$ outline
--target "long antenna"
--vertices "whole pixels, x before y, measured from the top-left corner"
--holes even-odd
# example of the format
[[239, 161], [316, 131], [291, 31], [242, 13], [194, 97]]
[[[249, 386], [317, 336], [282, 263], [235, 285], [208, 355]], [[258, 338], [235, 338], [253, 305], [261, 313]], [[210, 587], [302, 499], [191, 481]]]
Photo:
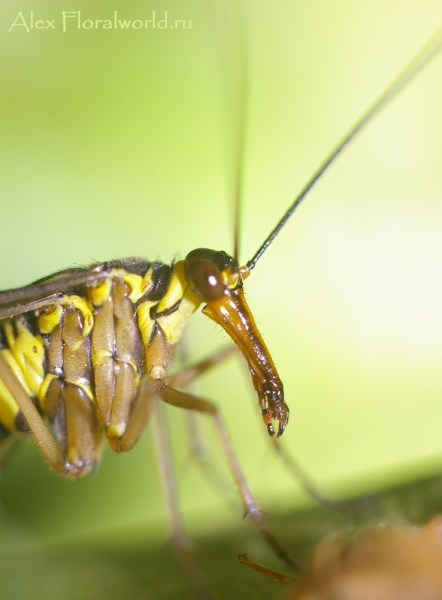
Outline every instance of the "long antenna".
[[442, 26], [410, 62], [384, 90], [353, 125], [330, 153], [301, 190], [281, 219], [255, 254], [247, 264], [248, 272], [255, 267], [256, 263], [286, 223], [298, 206], [329, 167], [343, 150], [368, 123], [372, 121], [377, 114], [396, 97], [401, 90], [417, 75], [423, 70], [442, 48]]
[[234, 227], [234, 249], [233, 256], [238, 262], [240, 249], [241, 216], [241, 205], [243, 197], [243, 192], [245, 152], [246, 124], [246, 117], [248, 113], [247, 107], [249, 98], [249, 66], [248, 48], [251, 46], [245, 38], [248, 31], [245, 15], [244, 3], [239, 1], [237, 11], [239, 24], [238, 28], [240, 33], [237, 37], [238, 42], [239, 80], [239, 91], [237, 121], [236, 144], [234, 160], [234, 182], [233, 195], [234, 207], [233, 211]]

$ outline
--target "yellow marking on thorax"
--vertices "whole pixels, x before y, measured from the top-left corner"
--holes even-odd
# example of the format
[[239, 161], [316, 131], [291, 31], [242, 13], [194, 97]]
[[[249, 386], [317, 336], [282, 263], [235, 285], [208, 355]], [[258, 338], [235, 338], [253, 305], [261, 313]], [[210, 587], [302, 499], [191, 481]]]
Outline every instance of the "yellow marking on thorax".
[[[89, 302], [85, 298], [75, 295], [71, 296], [64, 296], [67, 306], [71, 305], [82, 313], [84, 322], [82, 335], [85, 337], [90, 333], [93, 327], [94, 319], [93, 320], [92, 308]], [[82, 344], [79, 343], [78, 346]]]
[[41, 336], [34, 336], [21, 321], [16, 320], [15, 325], [17, 332], [16, 336], [14, 332], [14, 326], [10, 321], [6, 321], [4, 325], [4, 330], [7, 343], [16, 363], [32, 393], [31, 395], [37, 395], [44, 377], [44, 370], [43, 366], [44, 358], [44, 345]]
[[[184, 268], [184, 261], [179, 261], [173, 267], [170, 282], [166, 293], [160, 301], [147, 301], [142, 303], [137, 307], [138, 323], [144, 346], [147, 349], [151, 340], [152, 331], [156, 320], [160, 326], [166, 338], [167, 343], [171, 345], [175, 344], [181, 339], [182, 331], [187, 320], [201, 304], [202, 300], [195, 295], [187, 284]], [[180, 303], [178, 308], [171, 315], [161, 316], [154, 320], [150, 317], [150, 310], [152, 306], [156, 306], [155, 312], [160, 313], [169, 309], [178, 303]]]
[[[131, 292], [128, 297], [134, 304], [147, 293], [152, 287], [153, 266], [150, 266], [143, 277], [136, 274], [130, 273], [123, 269], [113, 269], [105, 280], [96, 286], [90, 288], [90, 294], [92, 303], [99, 308], [109, 297], [112, 292], [112, 286], [114, 279], [119, 278], [129, 285]], [[144, 345], [148, 345], [154, 324], [150, 317], [149, 311], [151, 307], [157, 303], [157, 301], [145, 301], [137, 308], [138, 322]], [[92, 353], [92, 359], [94, 367], [104, 359], [112, 355], [107, 351], [101, 350]], [[132, 364], [136, 373], [138, 369], [135, 364]]]
[[[48, 389], [51, 383], [55, 379], [60, 379], [59, 375], [48, 373], [45, 378], [41, 386], [38, 394], [38, 398], [41, 409], [44, 411], [46, 410], [46, 398]], [[65, 379], [61, 378], [62, 382], [67, 383], [71, 383], [76, 386], [82, 389], [85, 393], [91, 402], [95, 406], [96, 404], [96, 400], [94, 395], [89, 385], [85, 384], [81, 380], [77, 380]]]
[[137, 364], [134, 360], [128, 359], [122, 359], [114, 358], [113, 353], [108, 350], [98, 350], [92, 352], [92, 363], [94, 368], [102, 363], [103, 360], [107, 358], [112, 358], [115, 362], [116, 366], [118, 366], [118, 363], [125, 363], [130, 365], [134, 371], [135, 374], [139, 376], [139, 368]]
[[146, 349], [149, 344], [152, 332], [153, 327], [155, 322], [151, 319], [150, 314], [150, 308], [156, 304], [157, 304], [157, 301], [146, 301], [137, 306], [138, 324], [139, 330], [140, 330], [143, 343]]
[[123, 277], [123, 280], [129, 285], [131, 289], [131, 293], [129, 296], [129, 298], [134, 304], [151, 289], [153, 284], [152, 280], [153, 270], [153, 266], [151, 266], [146, 272], [144, 276], [142, 277], [138, 275], [130, 273], [126, 273]]
[[55, 379], [60, 379], [57, 375], [51, 373], [47, 373], [40, 387], [37, 397], [39, 401], [40, 408], [44, 411], [46, 411], [46, 398], [48, 389], [51, 383]]
[[1, 379], [0, 381], [0, 419], [1, 423], [5, 426], [7, 430], [13, 432], [17, 432], [17, 429], [15, 425], [15, 421], [16, 417], [19, 412], [19, 408], [13, 397]]
[[82, 381], [78, 379], [76, 380], [68, 379], [64, 379], [62, 380], [66, 383], [70, 383], [80, 388], [84, 391], [86, 395], [94, 406], [96, 405], [96, 400], [94, 395], [89, 385], [82, 383]]
[[179, 261], [173, 266], [169, 285], [165, 295], [163, 297], [159, 302], [155, 312], [160, 313], [170, 308], [178, 302], [183, 297], [187, 284], [184, 269], [184, 261]]
[[98, 307], [102, 305], [108, 298], [112, 291], [112, 286], [113, 282], [116, 278], [120, 278], [129, 285], [131, 292], [128, 297], [134, 304], [151, 289], [152, 285], [153, 265], [146, 272], [143, 277], [137, 274], [131, 273], [123, 269], [115, 269], [111, 270], [103, 282], [94, 287], [91, 288], [91, 298], [94, 305]]
[[187, 321], [197, 308], [202, 304], [202, 300], [196, 296], [188, 285], [185, 275], [184, 265], [184, 261], [179, 261], [174, 266], [168, 291], [158, 304], [157, 311], [159, 313], [173, 306], [177, 302], [181, 300], [179, 307], [172, 314], [160, 317], [157, 320], [166, 337], [167, 342], [172, 345], [176, 344], [181, 338], [183, 329]]
[[123, 363], [127, 364], [131, 366], [134, 372], [137, 377], [138, 382], [139, 381], [140, 375], [139, 367], [135, 361], [128, 358], [122, 359], [117, 358], [116, 360], [116, 364], [118, 367], [118, 363]]
[[93, 327], [94, 321], [92, 312], [93, 308], [90, 302], [86, 299], [77, 295], [64, 295], [59, 298], [55, 299], [53, 303], [38, 317], [38, 324], [40, 329], [43, 334], [49, 334], [60, 323], [64, 308], [73, 307], [79, 311], [83, 317], [83, 327], [82, 336], [85, 337], [90, 333]]
[[43, 313], [39, 315], [38, 320], [38, 325], [39, 329], [42, 334], [50, 334], [60, 322], [63, 315], [63, 307], [59, 305], [53, 305], [55, 306], [48, 307]]
[[111, 357], [113, 357], [113, 353], [108, 350], [93, 350], [91, 354], [93, 367], [97, 367], [104, 359]]
[[90, 288], [91, 301], [94, 305], [98, 307], [102, 305], [106, 301], [110, 295], [112, 290], [112, 283], [113, 283], [111, 279], [107, 279], [101, 283], [96, 286]]
[[94, 318], [92, 312], [93, 308], [91, 303], [86, 299], [77, 295], [65, 295], [54, 300], [54, 304], [49, 307], [45, 312], [39, 316], [38, 321], [39, 328], [43, 334], [50, 334], [61, 321], [63, 315], [63, 311], [67, 308], [72, 307], [79, 311], [83, 317], [82, 339], [70, 347], [73, 351], [77, 350], [82, 344], [84, 340], [92, 330], [94, 323]]
[[[0, 378], [0, 420], [10, 432], [17, 432], [15, 421], [17, 415], [20, 411], [19, 407], [9, 390]], [[19, 365], [15, 359], [11, 351], [7, 349], [4, 349], [0, 351], [13, 373], [24, 389], [27, 394], [31, 396], [31, 391], [28, 386]]]

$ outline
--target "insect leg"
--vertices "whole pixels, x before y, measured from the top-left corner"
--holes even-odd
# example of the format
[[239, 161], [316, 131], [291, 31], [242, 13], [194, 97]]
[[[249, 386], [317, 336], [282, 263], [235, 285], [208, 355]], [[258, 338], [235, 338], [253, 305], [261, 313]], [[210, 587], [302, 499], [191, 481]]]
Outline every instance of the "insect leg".
[[214, 366], [221, 362], [238, 350], [235, 346], [229, 346], [217, 352], [206, 359], [195, 365], [192, 365], [184, 369], [177, 374], [163, 379], [167, 386], [176, 387], [181, 387], [190, 383], [198, 376], [213, 366]]
[[148, 380], [142, 380], [136, 401], [125, 431], [120, 438], [110, 438], [110, 444], [115, 451], [122, 452], [131, 449], [138, 439], [143, 431], [149, 419], [157, 399], [150, 385]]
[[[222, 474], [216, 470], [213, 464], [209, 464], [209, 459], [207, 449], [207, 439], [202, 428], [201, 416], [193, 411], [188, 411], [187, 420], [191, 452], [208, 481], [221, 497], [225, 497], [227, 504], [232, 505], [231, 501], [226, 496], [226, 490], [225, 479]], [[237, 352], [237, 348], [231, 345], [224, 348], [200, 362], [185, 368], [174, 376], [164, 378], [166, 385], [173, 387], [181, 387], [190, 384], [198, 376], [213, 366], [218, 364], [233, 354]], [[231, 505], [232, 510], [235, 514], [235, 507]]]
[[267, 543], [271, 546], [275, 553], [293, 569], [297, 569], [296, 565], [288, 555], [264, 523], [261, 517], [261, 511], [246, 482], [230, 441], [224, 424], [221, 416], [216, 406], [212, 403], [204, 399], [199, 398], [190, 394], [179, 391], [167, 386], [158, 387], [157, 393], [159, 397], [167, 403], [180, 408], [206, 413], [212, 416], [223, 449], [228, 461], [229, 465], [237, 486], [245, 509], [246, 516], [249, 516], [254, 524], [260, 531]]
[[269, 568], [265, 566], [250, 560], [246, 554], [241, 554], [237, 556], [240, 563], [261, 574], [269, 578], [278, 583], [286, 584], [290, 584], [294, 581], [293, 577], [287, 575], [274, 570]]
[[178, 559], [185, 574], [200, 600], [208, 600], [212, 598], [206, 589], [200, 574], [189, 553], [191, 543], [186, 534], [179, 508], [176, 482], [173, 469], [173, 463], [164, 412], [164, 408], [159, 402], [153, 406], [153, 414], [155, 421], [155, 427], [153, 428], [154, 440], [159, 472], [167, 505], [170, 522], [172, 544]]
[[62, 452], [53, 438], [41, 416], [18, 380], [17, 380], [9, 366], [0, 353], [0, 377], [16, 401], [26, 420], [44, 457], [53, 469], [62, 473], [65, 471], [65, 460]]
[[310, 478], [298, 463], [286, 450], [279, 441], [272, 438], [270, 442], [274, 451], [296, 480], [302, 487], [306, 493], [320, 504], [326, 508], [339, 511], [344, 510], [344, 504], [330, 498], [325, 494], [312, 482]]
[[[155, 400], [155, 390], [148, 380], [143, 380], [140, 385], [137, 398], [125, 431], [120, 438], [112, 438], [109, 440], [114, 451], [123, 452], [132, 448], [142, 433], [150, 417]], [[236, 351], [236, 347], [228, 347], [223, 349], [201, 362], [187, 368], [175, 375], [170, 377], [166, 377], [163, 381], [166, 385], [180, 386], [188, 384], [197, 376], [226, 358]]]
[[[272, 438], [270, 441], [273, 449], [292, 474], [301, 485], [308, 495], [319, 503], [327, 508], [338, 510], [341, 508], [340, 504], [327, 497], [310, 479], [304, 471], [299, 465], [287, 452], [281, 445], [279, 441]], [[229, 346], [219, 351], [215, 354], [197, 364], [187, 368], [175, 375], [164, 379], [167, 385], [173, 387], [180, 387], [188, 384], [199, 375], [225, 359], [237, 350], [235, 347]]]

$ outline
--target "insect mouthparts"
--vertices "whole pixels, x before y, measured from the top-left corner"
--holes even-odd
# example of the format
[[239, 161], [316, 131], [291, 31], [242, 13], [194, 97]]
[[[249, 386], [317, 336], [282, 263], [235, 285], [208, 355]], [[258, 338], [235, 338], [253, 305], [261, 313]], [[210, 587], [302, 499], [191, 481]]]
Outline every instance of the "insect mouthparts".
[[259, 402], [261, 407], [263, 419], [270, 436], [275, 436], [275, 430], [273, 426], [273, 421], [279, 421], [277, 436], [278, 439], [283, 434], [288, 423], [290, 410], [284, 400], [283, 384], [279, 379], [274, 377], [271, 382], [270, 385], [272, 389], [265, 390], [264, 386], [261, 394], [258, 390]]

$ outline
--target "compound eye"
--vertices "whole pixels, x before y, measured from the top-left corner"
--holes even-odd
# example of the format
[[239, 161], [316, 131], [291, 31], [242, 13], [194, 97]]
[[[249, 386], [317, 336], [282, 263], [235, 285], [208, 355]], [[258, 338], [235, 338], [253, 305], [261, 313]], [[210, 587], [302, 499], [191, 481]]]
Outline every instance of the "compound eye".
[[226, 288], [219, 270], [213, 262], [209, 260], [200, 258], [195, 258], [186, 261], [185, 269], [187, 280], [193, 292], [204, 301], [208, 302], [217, 300], [223, 296]]

